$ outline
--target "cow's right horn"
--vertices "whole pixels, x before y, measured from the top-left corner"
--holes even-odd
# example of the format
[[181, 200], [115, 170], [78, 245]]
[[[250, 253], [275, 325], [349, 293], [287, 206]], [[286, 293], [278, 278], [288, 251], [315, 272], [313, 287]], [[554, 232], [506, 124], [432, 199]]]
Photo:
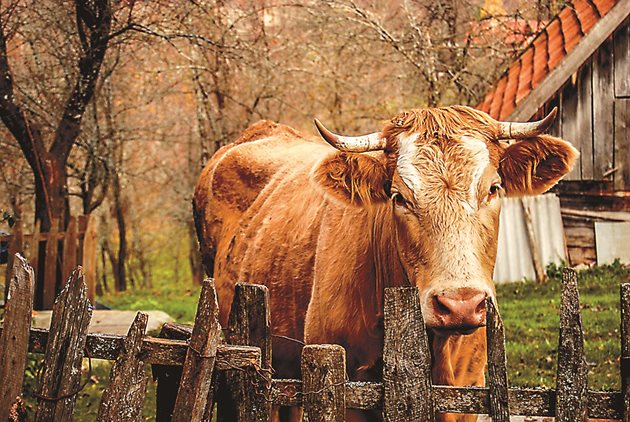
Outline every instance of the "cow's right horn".
[[539, 121], [529, 122], [499, 122], [500, 128], [500, 138], [505, 139], [513, 139], [533, 137], [541, 134], [551, 127], [555, 119], [557, 112], [557, 107], [554, 108], [548, 115]]
[[386, 145], [386, 141], [379, 132], [373, 133], [366, 135], [353, 137], [349, 136], [344, 136], [335, 134], [327, 129], [318, 119], [314, 119], [314, 122], [322, 138], [332, 146], [341, 151], [358, 153], [381, 150], [385, 149]]

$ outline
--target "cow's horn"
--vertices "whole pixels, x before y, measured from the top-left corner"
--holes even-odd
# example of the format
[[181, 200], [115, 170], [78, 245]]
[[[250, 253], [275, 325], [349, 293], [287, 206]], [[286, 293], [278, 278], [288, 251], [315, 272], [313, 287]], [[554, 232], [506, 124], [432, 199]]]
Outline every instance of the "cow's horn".
[[386, 141], [378, 132], [356, 137], [337, 135], [328, 130], [318, 119], [314, 119], [314, 122], [322, 138], [335, 148], [341, 151], [358, 153], [381, 150], [385, 149], [386, 145]]
[[557, 112], [557, 107], [554, 107], [552, 111], [545, 117], [541, 120], [537, 121], [524, 123], [520, 122], [499, 122], [500, 126], [500, 138], [507, 139], [516, 139], [537, 136], [549, 129], [554, 122]]

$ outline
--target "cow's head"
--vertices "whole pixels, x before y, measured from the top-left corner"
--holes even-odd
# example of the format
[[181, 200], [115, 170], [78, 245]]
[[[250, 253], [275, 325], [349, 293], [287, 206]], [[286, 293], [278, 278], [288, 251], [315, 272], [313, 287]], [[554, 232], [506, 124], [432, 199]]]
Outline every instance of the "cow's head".
[[496, 121], [486, 114], [467, 107], [458, 106], [441, 108], [413, 110], [397, 116], [380, 132], [358, 137], [337, 136], [315, 121], [322, 137], [339, 151], [326, 158], [316, 169], [314, 175], [319, 184], [338, 198], [358, 206], [381, 204], [392, 207], [392, 228], [400, 261], [409, 281], [420, 288], [425, 323], [440, 333], [468, 333], [485, 324], [485, 297], [495, 297], [492, 277], [496, 256], [501, 195], [516, 196], [544, 193], [569, 171], [579, 153], [569, 143], [554, 137], [541, 134], [554, 122], [555, 110], [542, 121], [526, 123], [508, 123]]

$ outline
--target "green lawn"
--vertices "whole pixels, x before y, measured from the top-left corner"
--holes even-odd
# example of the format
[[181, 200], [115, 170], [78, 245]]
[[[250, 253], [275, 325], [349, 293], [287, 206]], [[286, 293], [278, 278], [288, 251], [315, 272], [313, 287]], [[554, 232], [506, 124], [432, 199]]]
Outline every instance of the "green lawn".
[[[556, 352], [558, 338], [560, 283], [561, 268], [549, 267], [550, 280], [541, 286], [530, 281], [497, 286], [498, 301], [506, 332], [506, 348], [510, 385], [515, 386], [555, 388]], [[619, 286], [621, 282], [630, 282], [630, 268], [617, 264], [587, 270], [579, 272], [579, 285], [582, 307], [582, 320], [585, 333], [587, 360], [590, 366], [589, 377], [589, 388], [597, 390], [616, 390], [620, 389], [619, 370], [620, 342], [619, 324]], [[159, 309], [168, 313], [180, 322], [189, 323], [193, 322], [200, 288], [187, 283], [183, 286], [166, 283], [156, 284], [153, 289], [138, 289], [120, 293], [109, 293], [98, 300], [116, 309]], [[111, 362], [95, 362], [91, 380], [79, 395], [74, 421], [89, 421], [94, 420], [102, 392], [106, 385]], [[155, 407], [155, 384], [150, 379], [145, 407], [146, 420], [152, 420]], [[40, 355], [32, 355], [26, 375], [26, 389], [32, 391]], [[150, 367], [146, 372], [150, 377]], [[34, 401], [28, 400], [31, 407]]]
[[[561, 268], [552, 267], [547, 270], [551, 277], [549, 281], [541, 285], [529, 281], [497, 286], [497, 297], [506, 332], [506, 347], [510, 384], [515, 386], [544, 387], [555, 388], [556, 352], [558, 341], [560, 282]], [[619, 286], [621, 282], [630, 282], [630, 269], [617, 264], [581, 271], [578, 283], [582, 308], [582, 321], [585, 334], [586, 359], [589, 364], [589, 389], [620, 389], [619, 369], [620, 345]]]

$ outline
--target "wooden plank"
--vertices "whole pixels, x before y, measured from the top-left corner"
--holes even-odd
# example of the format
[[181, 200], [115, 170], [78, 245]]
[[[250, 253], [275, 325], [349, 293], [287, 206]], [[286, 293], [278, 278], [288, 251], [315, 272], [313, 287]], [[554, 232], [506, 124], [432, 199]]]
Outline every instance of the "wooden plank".
[[593, 177], [596, 179], [601, 179], [607, 171], [613, 168], [614, 140], [612, 135], [614, 131], [613, 117], [614, 117], [613, 103], [614, 97], [614, 86], [612, 68], [613, 65], [612, 60], [612, 40], [608, 39], [597, 50], [594, 56], [592, 77], [593, 85], [593, 142], [594, 160]]
[[[149, 336], [145, 336], [142, 350], [147, 364], [174, 365], [182, 365], [185, 361], [188, 345], [186, 341], [168, 340]], [[255, 365], [260, 366], [260, 349], [255, 347], [243, 346], [219, 345], [217, 352], [216, 370], [245, 369]], [[120, 335], [100, 334], [94, 333], [87, 336], [86, 347], [92, 358], [111, 360], [115, 360], [122, 349], [125, 337]], [[36, 353], [44, 353], [48, 342], [49, 334], [47, 330], [33, 328], [30, 332], [29, 343], [29, 352]], [[0, 335], [3, 329], [0, 324]]]
[[[593, 178], [593, 128], [592, 111], [593, 107], [592, 98], [592, 60], [588, 59], [578, 72], [576, 93], [577, 97], [577, 108], [575, 117], [576, 125], [576, 140], [579, 139], [578, 143], [580, 152], [580, 178], [584, 180], [589, 180]], [[566, 139], [573, 143], [574, 139]]]
[[[435, 385], [433, 389], [435, 412], [442, 413], [489, 414], [489, 387], [456, 387]], [[554, 390], [519, 388], [509, 388], [509, 406], [511, 415], [550, 417], [555, 416], [556, 406], [556, 395]], [[383, 402], [383, 387], [381, 383], [367, 382], [346, 382], [346, 407], [350, 409], [381, 409]], [[590, 418], [621, 419], [622, 397], [619, 392], [600, 391], [596, 392], [590, 391], [587, 396]], [[285, 406], [302, 406], [302, 382], [298, 380], [281, 380], [273, 379], [272, 384], [272, 397], [274, 405]]]
[[620, 287], [621, 330], [621, 361], [620, 368], [622, 385], [621, 390], [623, 405], [622, 413], [623, 417], [623, 422], [630, 422], [630, 283], [623, 283]]
[[[172, 416], [176, 398], [180, 383], [182, 371], [182, 366], [170, 365], [152, 365], [152, 369], [153, 379], [157, 382], [156, 393], [156, 421], [170, 421]], [[192, 327], [169, 323], [164, 323], [158, 337], [170, 339], [188, 340], [192, 334]], [[218, 365], [218, 360], [214, 365]]]
[[[565, 85], [562, 92], [562, 105], [559, 118], [562, 129], [561, 133], [557, 134], [550, 132], [549, 133], [555, 136], [558, 136], [572, 143], [578, 150], [582, 151], [582, 138], [579, 133], [577, 116], [578, 102], [578, 96], [579, 96], [577, 84], [568, 81]], [[581, 165], [579, 159], [572, 171], [565, 176], [564, 180], [581, 180]], [[590, 145], [590, 137], [589, 142]]]
[[53, 219], [50, 230], [47, 234], [47, 238], [45, 252], [45, 264], [43, 282], [43, 288], [41, 301], [43, 309], [52, 309], [54, 302], [55, 304], [56, 288], [57, 264], [58, 246], [57, 237], [59, 222], [57, 219]]
[[219, 412], [220, 420], [233, 421], [244, 421], [252, 419], [259, 421], [270, 420], [271, 416], [271, 402], [267, 399], [271, 385], [271, 329], [269, 299], [269, 293], [266, 286], [249, 284], [237, 283], [229, 317], [228, 328], [226, 334], [226, 340], [229, 344], [254, 346], [261, 348], [261, 368], [252, 367], [250, 371], [231, 371], [225, 373], [226, 391], [228, 396], [219, 401]]
[[88, 328], [92, 313], [92, 309], [88, 299], [82, 271], [79, 266], [69, 279], [67, 284], [61, 292], [53, 308], [50, 331], [50, 340], [47, 345], [41, 374], [39, 380], [38, 403], [35, 420], [39, 422], [50, 421], [67, 421], [71, 420], [77, 393], [81, 390], [81, 367]]
[[490, 396], [490, 414], [494, 422], [509, 422], [510, 416], [508, 394], [508, 388], [507, 365], [505, 351], [505, 336], [503, 322], [498, 312], [493, 303], [491, 298], [486, 298], [486, 310], [487, 326], [486, 330], [487, 338], [488, 371], [488, 381]]
[[63, 253], [61, 262], [62, 264], [62, 280], [65, 282], [71, 275], [77, 265], [77, 221], [75, 217], [71, 217], [66, 230], [66, 235], [63, 241]]
[[615, 6], [594, 25], [586, 35], [567, 55], [517, 106], [506, 120], [517, 121], [525, 121], [531, 119], [535, 114], [548, 100], [551, 96], [559, 90], [562, 86], [614, 31], [630, 13], [630, 1], [618, 1]]
[[410, 420], [423, 421], [429, 422], [434, 420], [434, 407], [431, 389], [431, 357], [427, 335], [421, 311], [418, 288], [385, 288], [384, 318], [385, 330], [383, 364], [384, 403], [383, 407], [384, 421]]
[[[48, 240], [48, 236], [49, 236], [47, 232], [40, 233], [36, 230], [34, 230], [34, 233], [24, 233], [23, 236], [25, 241], [30, 242], [34, 236], [39, 236], [40, 241], [44, 241]], [[60, 232], [58, 231], [55, 236], [56, 236], [57, 240], [63, 240], [67, 234], [64, 232]], [[12, 235], [0, 235], [0, 241], [10, 241]], [[79, 229], [78, 234], [79, 238], [83, 235], [84, 231]]]
[[14, 224], [13, 233], [9, 239], [8, 248], [7, 247], [8, 257], [6, 266], [5, 281], [6, 279], [4, 293], [5, 301], [8, 294], [9, 284], [9, 280], [11, 280], [11, 272], [14, 267], [14, 259], [17, 253], [22, 254], [24, 253], [24, 241], [22, 225], [21, 220], [17, 220], [15, 226]]
[[96, 288], [96, 268], [97, 264], [96, 249], [97, 240], [96, 225], [96, 219], [87, 217], [81, 220], [87, 220], [86, 224], [87, 224], [82, 244], [82, 260], [81, 264], [84, 269], [86, 283], [88, 290], [88, 297], [91, 303], [95, 304]]
[[346, 405], [345, 400], [345, 351], [340, 345], [308, 345], [303, 348], [301, 358], [301, 368], [303, 380], [303, 394], [304, 421], [313, 422], [345, 422]]
[[118, 421], [122, 422], [142, 420], [142, 411], [146, 394], [147, 378], [144, 371], [144, 360], [141, 354], [143, 337], [145, 333], [149, 315], [139, 312], [129, 330], [122, 349], [111, 370], [108, 385], [103, 393], [97, 417], [97, 421], [109, 422]]
[[[630, 98], [615, 99], [614, 110], [614, 167], [618, 169], [614, 174], [614, 188], [617, 190], [630, 190]], [[627, 75], [626, 79], [630, 79], [630, 76]]]
[[630, 97], [630, 78], [627, 76], [630, 75], [630, 17], [628, 17], [613, 35], [614, 51], [614, 67], [615, 97]]
[[563, 216], [567, 216], [584, 217], [584, 221], [580, 222], [577, 221], [573, 224], [592, 225], [592, 221], [588, 220], [607, 221], [618, 221], [620, 222], [625, 221], [630, 222], [630, 212], [599, 211], [583, 210], [563, 208], [561, 211]]
[[181, 382], [172, 417], [172, 421], [202, 421], [210, 413], [213, 403], [211, 391], [212, 377], [221, 331], [221, 327], [218, 321], [218, 306], [215, 285], [212, 279], [204, 280], [194, 325], [182, 374]]
[[587, 421], [589, 414], [587, 403], [587, 374], [588, 370], [584, 352], [584, 338], [581, 321], [579, 295], [577, 287], [577, 272], [570, 268], [564, 268], [562, 278], [562, 286], [560, 310], [560, 328], [558, 352], [558, 363], [556, 387], [556, 422], [566, 422]]
[[33, 270], [25, 259], [19, 254], [15, 254], [13, 261], [12, 277], [8, 281], [8, 293], [3, 316], [4, 321], [2, 334], [0, 334], [0, 380], [4, 380], [0, 384], [0, 421], [8, 420], [11, 407], [21, 396], [26, 360], [33, 304], [33, 283], [34, 277]]

